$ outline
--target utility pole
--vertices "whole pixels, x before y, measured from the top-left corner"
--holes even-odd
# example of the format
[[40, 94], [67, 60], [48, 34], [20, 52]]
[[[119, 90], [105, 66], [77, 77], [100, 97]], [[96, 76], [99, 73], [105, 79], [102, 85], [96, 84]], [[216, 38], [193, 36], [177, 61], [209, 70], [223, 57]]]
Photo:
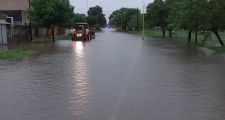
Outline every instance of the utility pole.
[[139, 9], [137, 7], [137, 28], [136, 29], [138, 33], [139, 31]]
[[145, 4], [143, 4], [143, 28], [142, 32], [143, 32], [142, 38], [144, 41], [144, 37], [145, 33], [144, 35], [145, 29], [145, 12], [144, 14], [145, 10]]
[[87, 14], [88, 17], [88, 2], [90, 1], [86, 0], [86, 4]]

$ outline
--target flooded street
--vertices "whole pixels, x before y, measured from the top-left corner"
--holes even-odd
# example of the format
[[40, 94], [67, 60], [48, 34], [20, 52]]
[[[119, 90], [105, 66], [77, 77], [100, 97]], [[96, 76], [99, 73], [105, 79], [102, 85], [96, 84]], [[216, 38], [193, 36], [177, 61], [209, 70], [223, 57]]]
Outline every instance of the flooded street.
[[144, 40], [137, 36], [108, 30], [96, 33], [96, 39], [87, 42], [75, 41], [58, 41], [52, 45], [51, 49], [40, 55], [18, 60], [0, 60], [0, 120], [225, 120], [225, 55], [211, 51], [176, 45], [170, 41], [165, 41], [156, 39], [148, 38]]

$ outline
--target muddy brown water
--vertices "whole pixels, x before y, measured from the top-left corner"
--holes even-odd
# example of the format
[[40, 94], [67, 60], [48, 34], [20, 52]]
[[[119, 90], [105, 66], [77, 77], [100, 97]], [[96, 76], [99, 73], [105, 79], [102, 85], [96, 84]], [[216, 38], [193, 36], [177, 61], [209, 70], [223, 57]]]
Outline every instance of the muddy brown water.
[[0, 60], [0, 120], [225, 120], [225, 59], [224, 55], [208, 50], [201, 50], [189, 47], [176, 45], [172, 42], [149, 38], [141, 41], [141, 37], [108, 30], [96, 34], [96, 39], [89, 42], [58, 41], [47, 51], [40, 55], [22, 59], [12, 60]]

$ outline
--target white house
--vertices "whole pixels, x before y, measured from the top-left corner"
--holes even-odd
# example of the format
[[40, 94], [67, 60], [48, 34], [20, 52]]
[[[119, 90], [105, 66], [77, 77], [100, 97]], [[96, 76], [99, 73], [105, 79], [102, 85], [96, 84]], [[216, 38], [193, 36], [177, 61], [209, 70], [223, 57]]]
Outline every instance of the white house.
[[27, 16], [28, 15], [29, 5], [29, 0], [0, 0], [0, 12], [6, 14], [10, 17], [14, 17], [13, 18], [14, 25], [22, 25], [22, 26], [29, 23]]
[[7, 15], [2, 13], [0, 13], [0, 45], [3, 45], [8, 44], [8, 37], [9, 39], [8, 34], [7, 25], [10, 24], [6, 22]]

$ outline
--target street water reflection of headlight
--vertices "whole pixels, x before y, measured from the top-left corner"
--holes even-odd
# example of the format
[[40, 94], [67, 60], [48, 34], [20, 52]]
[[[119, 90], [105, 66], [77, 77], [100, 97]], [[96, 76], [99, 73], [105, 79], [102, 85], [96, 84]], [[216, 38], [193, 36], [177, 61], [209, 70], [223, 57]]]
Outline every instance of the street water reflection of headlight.
[[74, 48], [76, 51], [76, 53], [84, 51], [83, 50], [83, 42], [81, 41], [77, 41], [72, 43], [75, 44], [75, 48]]
[[88, 44], [81, 41], [74, 41], [76, 42], [72, 42], [72, 48], [73, 58], [74, 67], [73, 65], [74, 70], [74, 74], [73, 78], [74, 78], [73, 86], [73, 90], [74, 94], [71, 98], [71, 101], [74, 112], [74, 115], [77, 117], [81, 117], [89, 110], [88, 107], [89, 98], [90, 94], [89, 89], [90, 89], [88, 77], [87, 72], [87, 66], [85, 60], [86, 59], [85, 52], [85, 45], [87, 45]]

